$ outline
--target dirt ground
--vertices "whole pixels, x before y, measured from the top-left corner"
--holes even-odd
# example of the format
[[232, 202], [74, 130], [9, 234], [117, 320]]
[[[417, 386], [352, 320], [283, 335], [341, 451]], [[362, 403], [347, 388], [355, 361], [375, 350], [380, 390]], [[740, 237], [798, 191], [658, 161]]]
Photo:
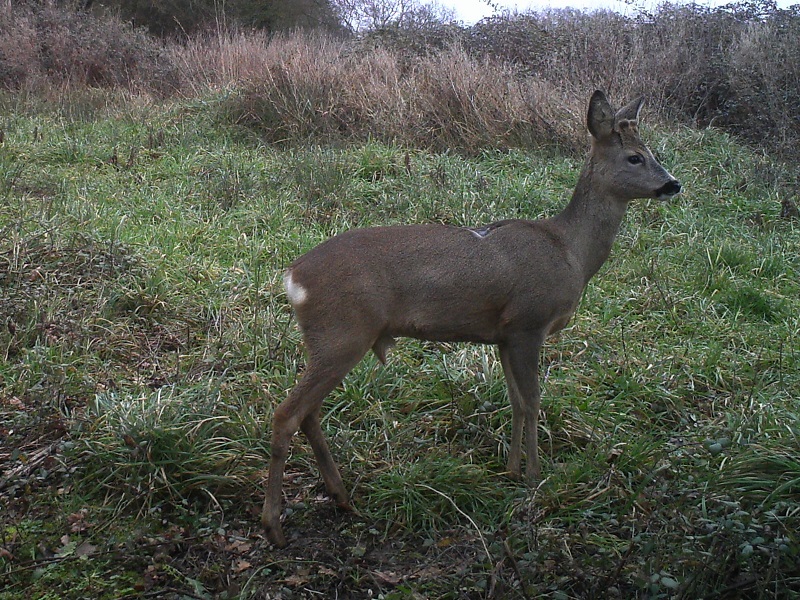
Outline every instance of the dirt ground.
[[80, 467], [80, 457], [71, 452], [70, 426], [60, 417], [49, 416], [15, 399], [4, 399], [4, 422], [0, 427], [0, 506], [0, 591], [0, 598], [46, 597], [75, 598], [93, 594], [98, 598], [249, 598], [272, 599], [317, 598], [489, 598], [526, 597], [520, 586], [520, 575], [511, 553], [492, 560], [479, 534], [460, 530], [433, 540], [398, 531], [384, 531], [381, 524], [367, 522], [361, 514], [339, 511], [322, 493], [322, 487], [315, 475], [287, 469], [287, 549], [275, 549], [268, 543], [258, 523], [260, 493], [245, 494], [241, 502], [167, 502], [148, 514], [134, 511], [117, 512], [75, 486], [75, 473]]

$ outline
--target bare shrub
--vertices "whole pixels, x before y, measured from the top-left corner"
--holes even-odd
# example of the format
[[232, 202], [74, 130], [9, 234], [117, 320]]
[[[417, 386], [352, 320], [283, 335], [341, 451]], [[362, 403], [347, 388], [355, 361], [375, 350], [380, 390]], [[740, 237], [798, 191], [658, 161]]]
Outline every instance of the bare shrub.
[[404, 81], [407, 114], [419, 144], [439, 149], [458, 148], [468, 151], [477, 151], [485, 147], [505, 148], [538, 146], [553, 143], [574, 147], [576, 132], [562, 125], [573, 120], [571, 116], [564, 115], [559, 103], [563, 96], [554, 85], [518, 75], [511, 65], [486, 58], [479, 60], [469, 57], [460, 47], [454, 47], [445, 52], [422, 59], [409, 78]]
[[[550, 65], [550, 57], [555, 48], [556, 41], [553, 24], [556, 18], [546, 19], [539, 14], [527, 13], [510, 16], [494, 16], [482, 20], [464, 32], [464, 44], [471, 54], [478, 56], [488, 56], [514, 64], [530, 73], [544, 74]], [[566, 16], [580, 16], [578, 11], [565, 10], [549, 13], [553, 15]]]
[[29, 15], [14, 15], [10, 6], [0, 7], [0, 85], [12, 89], [20, 89], [30, 74], [35, 74], [39, 71], [38, 48], [36, 41], [36, 29]]
[[796, 146], [800, 133], [800, 41], [800, 13], [786, 11], [774, 14], [772, 19], [749, 23], [739, 33], [730, 50], [729, 59], [730, 88], [736, 91], [730, 102], [728, 120], [740, 126], [751, 141], [761, 142], [766, 135], [777, 149], [784, 153], [797, 151]]
[[298, 141], [318, 136], [324, 138], [339, 129], [341, 112], [343, 108], [341, 87], [348, 78], [348, 64], [344, 44], [324, 35], [295, 35], [291, 36], [277, 35], [260, 49], [261, 61], [256, 70], [248, 71], [248, 77], [237, 80], [239, 91], [224, 106], [236, 122], [257, 129], [272, 142]]
[[432, 21], [414, 22], [402, 26], [396, 25], [387, 26], [380, 29], [367, 31], [354, 39], [355, 46], [364, 51], [381, 48], [390, 50], [394, 54], [410, 62], [421, 56], [441, 51], [455, 44], [463, 43], [464, 31], [458, 24]]
[[98, 14], [113, 14], [144, 28], [151, 34], [166, 39], [190, 37], [221, 27], [252, 27], [268, 31], [290, 31], [297, 28], [323, 28], [330, 31], [341, 30], [338, 12], [330, 0], [224, 0], [171, 0], [167, 1], [147, 0], [105, 0], [96, 3], [83, 0], [60, 0], [91, 6], [91, 10]]
[[702, 127], [713, 124], [784, 153], [797, 153], [800, 124], [800, 8], [779, 10], [772, 0], [754, 0], [718, 8], [664, 3], [652, 12], [629, 17], [610, 12], [551, 11], [493, 17], [468, 28], [428, 15], [346, 38], [306, 31], [269, 36], [264, 32], [227, 30], [200, 34], [165, 46], [117, 19], [97, 16], [49, 2], [6, 5], [0, 9], [0, 88], [36, 90], [46, 95], [65, 86], [110, 88], [197, 96], [229, 89], [220, 110], [237, 123], [257, 129], [269, 141], [376, 139], [437, 149], [454, 148], [473, 153], [484, 147], [506, 148], [558, 143], [569, 148], [583, 147], [582, 132], [572, 126], [582, 109], [575, 107], [573, 115], [560, 114], [560, 105], [571, 107], [598, 87], [619, 98], [647, 94], [650, 109], [663, 117]]
[[269, 38], [266, 34], [255, 32], [228, 32], [223, 34], [204, 33], [194, 36], [182, 44], [174, 44], [168, 48], [170, 60], [179, 67], [180, 77], [179, 89], [184, 93], [200, 94], [212, 90], [261, 79], [265, 76], [268, 57]]
[[644, 58], [631, 76], [656, 95], [663, 110], [673, 117], [688, 120], [701, 127], [711, 124], [724, 127], [750, 141], [780, 152], [797, 152], [792, 142], [800, 133], [800, 9], [778, 10], [772, 1], [738, 3], [715, 9], [708, 9], [692, 5], [679, 7], [666, 5], [648, 22], [638, 23], [637, 30], [641, 50], [635, 54]]
[[642, 16], [636, 23], [634, 56], [641, 58], [631, 77], [654, 96], [662, 108], [674, 117], [690, 121], [700, 126], [708, 125], [720, 114], [730, 93], [725, 53], [730, 46], [737, 22], [737, 16], [731, 12], [691, 5], [685, 6], [664, 4], [655, 16]]
[[646, 93], [652, 106], [688, 120], [698, 118], [698, 112], [710, 103], [714, 105], [713, 97], [720, 92], [721, 70], [719, 49], [725, 30], [724, 18], [715, 19], [711, 10], [703, 7], [662, 5], [658, 13], [632, 18], [608, 11], [588, 13], [570, 9], [498, 18], [483, 24], [479, 23], [473, 30], [481, 33], [481, 37], [471, 36], [470, 50], [514, 61], [535, 77], [559, 84], [575, 95], [584, 96], [592, 89], [599, 88], [622, 97]]
[[548, 46], [542, 55], [535, 57], [536, 74], [551, 81], [559, 81], [576, 95], [585, 96], [587, 89], [600, 88], [615, 96], [629, 96], [641, 90], [631, 90], [629, 73], [624, 71], [631, 68], [630, 53], [632, 41], [629, 35], [629, 22], [625, 17], [611, 12], [598, 12], [590, 14], [574, 11], [555, 11], [543, 14], [531, 33], [535, 35], [542, 31], [547, 35]]
[[650, 108], [664, 117], [703, 127], [712, 123], [783, 152], [793, 152], [800, 132], [800, 9], [779, 10], [768, 0], [710, 8], [697, 5], [662, 4], [654, 12], [628, 17], [611, 12], [552, 11], [489, 18], [466, 30], [450, 23], [426, 21], [423, 26], [386, 27], [349, 40], [305, 34], [268, 38], [255, 32], [196, 38], [170, 54], [183, 73], [182, 88], [196, 93], [208, 87], [232, 86], [242, 90], [227, 107], [240, 123], [259, 128], [270, 140], [306, 139], [311, 136], [382, 139], [434, 148], [458, 148], [472, 152], [483, 146], [506, 148], [556, 142], [570, 147], [581, 146], [580, 132], [562, 129], [571, 119], [554, 108], [565, 99], [581, 99], [597, 87], [622, 98], [646, 93]]
[[703, 127], [714, 123], [757, 143], [785, 153], [794, 151], [800, 132], [800, 7], [780, 11], [772, 0], [758, 0], [711, 8], [695, 4], [662, 4], [653, 12], [630, 17], [603, 11], [591, 13], [569, 10], [497, 17], [479, 23], [468, 31], [467, 46], [474, 55], [495, 57], [512, 62], [536, 78], [551, 82], [580, 98], [595, 87], [624, 98], [645, 92], [653, 108], [667, 118]]
[[122, 87], [130, 89], [138, 87], [154, 90], [163, 90], [170, 85], [171, 67], [163, 58], [162, 47], [144, 33], [117, 19], [109, 17], [98, 18], [90, 14], [52, 3], [45, 3], [40, 6], [5, 6], [0, 11], [0, 84], [11, 89], [23, 88], [44, 91], [65, 87]]
[[[215, 85], [232, 85], [239, 89], [223, 105], [224, 114], [235, 122], [256, 129], [271, 142], [306, 140], [360, 140], [373, 139], [440, 150], [451, 148], [474, 154], [485, 148], [530, 147], [556, 143], [571, 149], [583, 146], [582, 133], [573, 126], [582, 107], [575, 106], [575, 115], [563, 113], [565, 96], [555, 85], [521, 76], [512, 65], [487, 58], [474, 59], [458, 45], [409, 63], [407, 56], [379, 47], [368, 51], [354, 50], [351, 44], [325, 36], [296, 34], [248, 43], [259, 58], [251, 68], [228, 72], [226, 76], [215, 80]], [[227, 44], [214, 45], [210, 40], [204, 51], [187, 49], [183, 57], [187, 72], [220, 73], [225, 70], [208, 66], [226, 63]], [[213, 56], [218, 47], [224, 56]]]

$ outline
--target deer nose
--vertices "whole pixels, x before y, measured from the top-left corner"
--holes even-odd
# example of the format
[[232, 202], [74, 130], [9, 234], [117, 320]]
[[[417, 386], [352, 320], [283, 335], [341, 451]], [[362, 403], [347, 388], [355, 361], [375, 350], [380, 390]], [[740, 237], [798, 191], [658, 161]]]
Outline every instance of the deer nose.
[[656, 191], [656, 198], [665, 198], [673, 196], [677, 194], [681, 191], [682, 187], [680, 183], [676, 180], [672, 180], [661, 187]]

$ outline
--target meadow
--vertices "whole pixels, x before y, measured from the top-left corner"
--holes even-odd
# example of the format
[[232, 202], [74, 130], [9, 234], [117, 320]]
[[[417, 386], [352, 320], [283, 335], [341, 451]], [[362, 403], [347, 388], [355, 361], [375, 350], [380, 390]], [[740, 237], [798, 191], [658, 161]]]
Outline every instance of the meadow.
[[[357, 510], [343, 514], [328, 501], [306, 440], [296, 435], [284, 485], [288, 549], [271, 548], [258, 522], [267, 467], [271, 414], [304, 369], [303, 346], [282, 287], [282, 271], [294, 258], [330, 236], [357, 226], [431, 222], [475, 226], [506, 218], [537, 218], [557, 213], [568, 201], [588, 145], [582, 122], [589, 95], [531, 82], [526, 97], [539, 110], [532, 118], [511, 92], [465, 104], [461, 88], [452, 87], [461, 121], [422, 109], [408, 130], [425, 133], [406, 141], [395, 131], [361, 139], [329, 135], [331, 115], [300, 95], [304, 86], [275, 77], [270, 85], [213, 85], [166, 97], [124, 89], [64, 88], [59, 96], [17, 90], [0, 95], [0, 600], [23, 598], [600, 598], [792, 598], [800, 594], [800, 226], [796, 206], [797, 166], [715, 128], [681, 124], [654, 105], [643, 110], [642, 138], [685, 188], [674, 200], [632, 202], [610, 259], [589, 285], [573, 321], [545, 345], [541, 366], [543, 395], [540, 434], [544, 481], [531, 489], [504, 473], [512, 420], [499, 359], [491, 346], [400, 341], [384, 366], [368, 356], [325, 402], [323, 426]], [[481, 86], [514, 74], [463, 57]], [[505, 130], [491, 102], [502, 100], [518, 121]], [[435, 77], [423, 70], [415, 88], [435, 97]], [[285, 59], [307, 57], [290, 40]], [[610, 95], [616, 105], [631, 98]]]

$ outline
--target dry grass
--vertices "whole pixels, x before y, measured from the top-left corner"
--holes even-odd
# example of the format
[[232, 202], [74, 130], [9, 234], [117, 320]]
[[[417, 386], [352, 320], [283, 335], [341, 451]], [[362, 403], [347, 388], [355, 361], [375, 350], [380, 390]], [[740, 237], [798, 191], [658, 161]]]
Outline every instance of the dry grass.
[[183, 86], [196, 94], [223, 88], [235, 90], [222, 105], [222, 116], [256, 130], [273, 142], [305, 140], [378, 140], [405, 145], [443, 150], [456, 148], [471, 154], [487, 148], [535, 147], [553, 143], [570, 148], [584, 145], [578, 115], [583, 108], [552, 84], [538, 79], [520, 77], [514, 66], [489, 58], [476, 59], [458, 45], [409, 63], [401, 55], [381, 47], [367, 53], [353, 50], [352, 44], [320, 35], [267, 36], [237, 34], [225, 38], [209, 37], [198, 39], [186, 46], [173, 49], [175, 60], [182, 65]]
[[372, 139], [439, 150], [453, 149], [473, 155], [487, 148], [558, 146], [581, 150], [584, 142], [580, 126], [580, 100], [597, 87], [618, 98], [647, 94], [650, 110], [667, 118], [701, 126], [722, 125], [761, 145], [791, 156], [800, 132], [800, 13], [750, 2], [717, 9], [664, 4], [653, 13], [630, 18], [612, 13], [565, 11], [492, 18], [469, 28], [433, 23], [423, 29], [389, 29], [359, 37], [339, 38], [321, 32], [268, 35], [262, 32], [222, 31], [197, 34], [181, 43], [162, 43], [111, 16], [100, 17], [53, 6], [0, 9], [0, 86], [14, 90], [25, 90], [61, 101], [68, 90], [117, 89], [158, 96], [223, 97], [222, 117], [252, 128], [272, 142], [362, 141]]

